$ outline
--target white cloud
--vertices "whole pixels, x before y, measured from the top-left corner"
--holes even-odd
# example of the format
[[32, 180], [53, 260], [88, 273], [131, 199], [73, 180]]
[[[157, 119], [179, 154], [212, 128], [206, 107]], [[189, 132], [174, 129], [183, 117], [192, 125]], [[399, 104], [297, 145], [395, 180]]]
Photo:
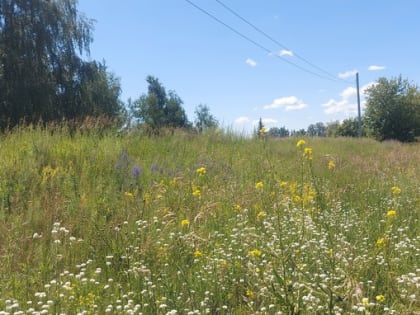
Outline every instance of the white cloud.
[[245, 61], [246, 63], [247, 64], [251, 66], [251, 67], [255, 67], [257, 65], [256, 61], [252, 60], [254, 59], [249, 58]]
[[234, 123], [237, 124], [241, 125], [246, 124], [250, 122], [250, 119], [249, 118], [245, 116], [240, 116], [242, 117], [237, 117], [239, 118], [235, 119]]
[[354, 87], [347, 87], [347, 88], [343, 90], [340, 94], [341, 98], [346, 100], [350, 99], [352, 97], [357, 96], [357, 89]]
[[378, 71], [383, 70], [387, 67], [384, 66], [372, 65], [368, 67], [368, 70], [371, 71]]
[[293, 51], [284, 49], [280, 51], [279, 54], [281, 56], [291, 56], [295, 55], [293, 53]]
[[338, 76], [339, 78], [344, 79], [355, 76], [358, 71], [356, 70], [351, 70], [341, 73], [339, 73]]
[[[327, 102], [321, 105], [325, 107], [324, 112], [329, 115], [331, 114], [344, 113], [347, 115], [352, 115], [357, 114], [357, 89], [351, 86], [344, 89], [340, 94], [341, 99], [337, 100], [335, 99], [331, 99]], [[361, 99], [362, 97], [361, 104], [362, 109], [365, 105], [365, 102], [363, 98], [367, 89], [372, 86], [376, 84], [375, 82], [371, 82], [360, 88]]]
[[283, 108], [286, 110], [284, 111], [300, 110], [307, 107], [307, 105], [301, 100], [294, 96], [288, 96], [290, 97], [285, 97], [276, 99], [270, 104], [264, 106], [264, 109], [274, 109]]

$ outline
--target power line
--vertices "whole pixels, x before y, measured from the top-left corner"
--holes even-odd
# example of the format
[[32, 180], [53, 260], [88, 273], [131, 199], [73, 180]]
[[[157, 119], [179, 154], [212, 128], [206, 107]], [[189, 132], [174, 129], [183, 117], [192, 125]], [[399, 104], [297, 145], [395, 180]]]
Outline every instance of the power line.
[[[219, 0], [215, 0], [215, 1], [238, 18], [258, 32], [282, 48], [289, 51], [293, 50], [290, 49], [262, 30], [242, 16], [233, 9], [221, 1]], [[336, 75], [332, 74], [331, 73], [316, 65], [299, 55], [294, 51], [293, 51], [293, 55], [295, 56], [302, 61], [314, 68], [333, 78], [338, 81], [339, 80], [346, 81], [348, 84], [349, 82], [340, 78], [337, 78]]]
[[286, 59], [275, 53], [274, 53], [269, 49], [247, 36], [237, 30], [231, 26], [221, 20], [206, 10], [202, 8], [193, 2], [189, 0], [184, 0], [194, 7], [217, 22], [230, 30], [239, 36], [251, 43], [265, 52], [276, 57], [289, 64], [307, 73], [311, 74], [320, 78], [336, 82], [339, 80], [337, 78], [333, 79], [329, 77], [324, 76], [312, 71], [305, 68], [291, 61]]

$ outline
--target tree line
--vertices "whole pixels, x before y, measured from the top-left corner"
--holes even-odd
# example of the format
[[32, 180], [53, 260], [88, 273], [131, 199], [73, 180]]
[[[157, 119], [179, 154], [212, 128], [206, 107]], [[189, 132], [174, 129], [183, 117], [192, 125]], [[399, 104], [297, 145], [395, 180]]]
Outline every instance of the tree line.
[[[404, 142], [409, 142], [418, 141], [420, 137], [420, 89], [414, 84], [405, 79], [401, 77], [391, 79], [381, 78], [371, 87], [366, 91], [367, 97], [365, 112], [361, 118], [361, 135], [365, 137], [371, 137], [379, 141], [388, 140], [398, 140]], [[349, 118], [342, 121], [335, 121], [328, 123], [318, 122], [314, 124], [310, 124], [307, 129], [293, 130], [289, 130], [285, 127], [275, 127], [271, 128], [267, 131], [267, 135], [273, 137], [286, 137], [296, 135], [344, 137], [359, 137], [359, 119], [357, 118]], [[261, 135], [259, 131], [256, 134]]]
[[[167, 91], [157, 77], [147, 76], [148, 92], [133, 101], [129, 99], [127, 105], [120, 100], [121, 86], [118, 78], [108, 71], [105, 61], [86, 60], [82, 57], [89, 57], [89, 48], [92, 41], [93, 22], [77, 10], [77, 0], [0, 0], [0, 130], [9, 129], [21, 124], [32, 124], [68, 121], [82, 121], [87, 117], [107, 117], [120, 126], [142, 125], [153, 130], [164, 128], [184, 128], [201, 132], [207, 129], [218, 127], [218, 121], [210, 112], [209, 106], [200, 104], [196, 107], [194, 123], [189, 121], [185, 112], [182, 99], [172, 90]], [[419, 87], [399, 77], [390, 79], [382, 78], [367, 91], [367, 104], [363, 119], [363, 134], [379, 140], [396, 139], [402, 141], [414, 141], [420, 137], [420, 92]], [[274, 137], [281, 137], [293, 135], [328, 136], [357, 136], [357, 119], [348, 119], [341, 122], [311, 124], [306, 130], [289, 131], [284, 127], [268, 129], [267, 134]]]

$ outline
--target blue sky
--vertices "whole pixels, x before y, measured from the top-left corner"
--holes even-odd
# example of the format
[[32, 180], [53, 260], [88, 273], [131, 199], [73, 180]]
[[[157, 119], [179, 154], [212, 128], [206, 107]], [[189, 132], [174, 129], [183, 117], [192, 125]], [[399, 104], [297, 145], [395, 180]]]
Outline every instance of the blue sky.
[[[263, 0], [220, 0], [227, 6], [282, 45], [273, 42], [227, 10], [217, 0], [190, 0], [254, 42], [254, 44], [214, 20], [184, 0], [79, 0], [79, 10], [96, 21], [90, 59], [105, 60], [108, 67], [121, 81], [123, 102], [129, 98], [136, 99], [147, 91], [146, 75], [152, 75], [158, 78], [167, 90], [175, 90], [183, 101], [189, 120], [194, 121], [194, 109], [200, 104], [206, 104], [223, 127], [246, 132], [252, 131], [260, 117], [267, 127], [285, 127], [289, 129], [299, 129], [320, 121], [325, 123], [357, 116], [355, 72], [359, 72], [361, 91], [381, 77], [391, 78], [401, 75], [416, 84], [420, 84], [420, 0]], [[332, 75], [331, 76], [304, 62], [302, 58]], [[306, 72], [292, 65], [286, 61], [294, 63], [303, 68], [318, 75]]]

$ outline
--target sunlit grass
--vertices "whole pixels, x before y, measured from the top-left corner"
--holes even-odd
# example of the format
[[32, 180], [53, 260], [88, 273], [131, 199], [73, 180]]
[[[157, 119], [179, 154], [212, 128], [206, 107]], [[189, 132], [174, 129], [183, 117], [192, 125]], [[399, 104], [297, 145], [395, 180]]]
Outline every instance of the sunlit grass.
[[420, 191], [419, 146], [376, 142], [369, 140], [311, 138], [274, 140], [265, 138], [251, 139], [217, 132], [200, 135], [181, 133], [152, 138], [136, 132], [125, 135], [91, 133], [86, 135], [77, 132], [70, 137], [65, 129], [51, 132], [36, 128], [24, 129], [2, 136], [0, 146], [0, 314], [340, 314], [417, 314], [420, 310], [418, 291], [420, 285], [419, 244]]

